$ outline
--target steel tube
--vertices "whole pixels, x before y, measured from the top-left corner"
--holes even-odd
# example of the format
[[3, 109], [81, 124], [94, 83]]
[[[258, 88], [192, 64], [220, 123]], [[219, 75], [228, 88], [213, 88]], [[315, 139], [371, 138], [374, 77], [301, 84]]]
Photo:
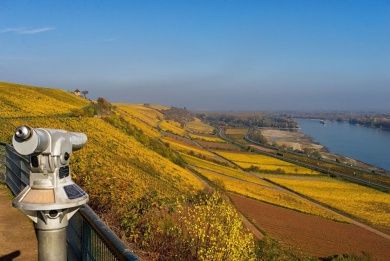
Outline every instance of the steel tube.
[[67, 259], [66, 231], [66, 227], [62, 228], [53, 230], [46, 230], [36, 229], [36, 231], [38, 242], [38, 261], [66, 261]]

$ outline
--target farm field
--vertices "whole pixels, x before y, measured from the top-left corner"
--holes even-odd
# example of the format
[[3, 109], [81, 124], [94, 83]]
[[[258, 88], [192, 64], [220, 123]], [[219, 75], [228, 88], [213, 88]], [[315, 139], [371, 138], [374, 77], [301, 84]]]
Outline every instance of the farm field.
[[189, 136], [193, 139], [202, 141], [211, 142], [225, 143], [226, 142], [222, 139], [216, 136], [210, 135], [203, 135], [190, 133]]
[[215, 171], [200, 167], [199, 166], [196, 170], [201, 174], [218, 185], [221, 186], [228, 191], [234, 192], [252, 198], [273, 204], [311, 214], [338, 221], [346, 221], [344, 218], [319, 207], [315, 206], [308, 202], [290, 193], [281, 190], [269, 183], [259, 179], [259, 181], [254, 182], [251, 180], [245, 180], [245, 178], [238, 178], [237, 175], [229, 177], [228, 171], [226, 174], [220, 174]]
[[185, 127], [191, 132], [201, 134], [211, 134], [214, 130], [215, 129], [211, 126], [201, 121], [200, 119], [196, 118], [192, 121], [187, 123]]
[[266, 171], [279, 172], [282, 174], [297, 174], [318, 175], [319, 172], [287, 162], [268, 156], [258, 154], [248, 153], [241, 153], [235, 152], [221, 151], [215, 150], [215, 152], [223, 157], [228, 159], [234, 162], [241, 167], [245, 169], [249, 169], [250, 168], [255, 167], [261, 172], [262, 170], [266, 172]]
[[364, 252], [369, 254], [373, 260], [380, 260], [387, 261], [390, 254], [390, 241], [383, 238], [371, 232], [352, 224], [337, 222], [315, 216], [302, 213], [262, 202], [232, 193], [228, 194], [237, 209], [273, 238], [291, 247], [296, 251], [300, 251], [306, 254], [319, 257], [330, 256], [335, 254], [352, 253], [356, 255], [360, 255]]
[[306, 179], [300, 179], [284, 177], [270, 177], [269, 179], [274, 182], [299, 193], [310, 197], [318, 201], [326, 204], [332, 207], [343, 211], [368, 223], [374, 224], [384, 228], [388, 231], [390, 231], [390, 195], [387, 193], [372, 189], [364, 186], [327, 177], [310, 178]]

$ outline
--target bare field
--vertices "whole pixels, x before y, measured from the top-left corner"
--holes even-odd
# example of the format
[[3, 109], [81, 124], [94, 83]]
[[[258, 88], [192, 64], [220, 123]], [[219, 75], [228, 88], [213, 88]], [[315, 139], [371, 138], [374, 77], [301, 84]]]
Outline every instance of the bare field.
[[306, 136], [301, 132], [295, 131], [291, 131], [272, 129], [261, 129], [261, 133], [266, 139], [270, 144], [275, 143], [279, 146], [291, 147], [295, 150], [299, 150], [303, 151], [306, 148], [310, 149], [321, 150], [323, 146], [312, 142], [311, 139]]
[[337, 222], [319, 217], [298, 212], [244, 197], [233, 193], [229, 193], [230, 198], [239, 211], [243, 213], [248, 219], [253, 221], [258, 227], [274, 238], [281, 242], [307, 254], [320, 257], [346, 253], [360, 255], [364, 252], [369, 254], [373, 260], [390, 260], [390, 240], [384, 238], [371, 232], [352, 224], [343, 223]]

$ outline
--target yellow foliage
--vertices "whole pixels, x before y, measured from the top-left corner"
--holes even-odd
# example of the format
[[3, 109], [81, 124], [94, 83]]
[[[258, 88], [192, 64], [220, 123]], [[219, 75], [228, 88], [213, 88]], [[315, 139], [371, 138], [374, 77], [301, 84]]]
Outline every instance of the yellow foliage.
[[284, 161], [268, 156], [258, 154], [248, 153], [231, 152], [223, 151], [214, 151], [223, 157], [228, 159], [234, 162], [238, 165], [243, 168], [257, 167], [261, 172], [261, 170], [270, 171], [275, 171], [282, 170], [281, 172], [288, 174], [311, 174], [316, 175], [320, 174], [316, 171], [303, 167]]
[[247, 232], [243, 225], [239, 215], [234, 208], [216, 193], [202, 202], [195, 204], [189, 208], [182, 206], [178, 208], [179, 220], [179, 224], [181, 223], [183, 232], [188, 235], [188, 244], [193, 253], [194, 257], [198, 260], [230, 260], [234, 261], [245, 260], [255, 260], [256, 255], [254, 251], [255, 247], [253, 235]]
[[22, 85], [0, 82], [0, 115], [2, 118], [9, 117], [27, 117], [40, 116], [64, 114], [68, 114], [74, 109], [78, 109], [88, 104], [88, 101], [75, 95], [66, 92], [62, 90], [43, 88], [38, 88]]
[[300, 193], [313, 198], [328, 205], [362, 219], [370, 223], [383, 226], [390, 227], [390, 194], [356, 184], [343, 181], [327, 177], [304, 178], [300, 179], [273, 177], [269, 179], [276, 183], [280, 184]]
[[198, 118], [195, 118], [193, 121], [189, 122], [186, 124], [186, 128], [190, 131], [195, 133], [206, 134], [210, 134], [213, 132], [214, 128], [211, 126], [203, 122]]
[[186, 132], [180, 125], [180, 124], [174, 121], [170, 121], [164, 120], [159, 123], [159, 127], [164, 131], [170, 132], [177, 135], [181, 136], [185, 136]]

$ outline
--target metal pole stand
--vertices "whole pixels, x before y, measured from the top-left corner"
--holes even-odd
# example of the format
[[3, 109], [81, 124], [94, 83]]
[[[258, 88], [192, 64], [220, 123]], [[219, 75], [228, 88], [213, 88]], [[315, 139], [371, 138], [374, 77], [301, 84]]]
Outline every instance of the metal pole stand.
[[[13, 200], [13, 205], [18, 208], [32, 220], [34, 224], [38, 241], [38, 261], [67, 261], [67, 249], [66, 236], [68, 223], [71, 218], [79, 209], [81, 205], [87, 202], [88, 198], [87, 194], [82, 195], [76, 202], [69, 202], [68, 204], [74, 206], [69, 206], [66, 208], [63, 204], [61, 209], [53, 209], [41, 210], [44, 208], [48, 208], [48, 205], [45, 207], [41, 204], [27, 203], [25, 202], [26, 198], [29, 198], [28, 194], [31, 193], [37, 194], [36, 190], [32, 189], [28, 186]], [[78, 187], [75, 183], [71, 187]], [[56, 207], [54, 203], [51, 207]]]

